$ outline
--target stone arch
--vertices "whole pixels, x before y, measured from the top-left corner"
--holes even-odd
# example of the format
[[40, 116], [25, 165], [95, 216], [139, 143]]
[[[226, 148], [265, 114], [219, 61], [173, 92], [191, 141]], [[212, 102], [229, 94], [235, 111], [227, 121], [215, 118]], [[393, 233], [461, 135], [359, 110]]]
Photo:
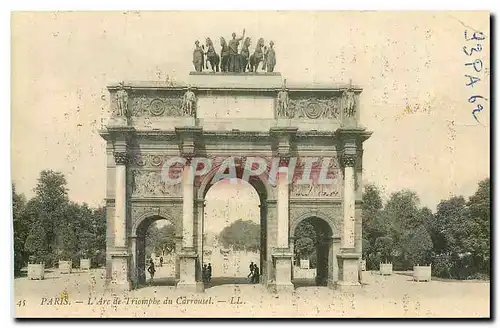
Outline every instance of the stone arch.
[[[327, 233], [317, 240], [315, 245], [316, 249], [316, 261], [315, 284], [317, 286], [333, 286], [338, 278], [338, 265], [336, 257], [339, 251], [339, 239], [336, 235], [338, 231], [332, 217], [321, 211], [317, 210], [310, 210], [300, 215], [293, 220], [291, 224], [290, 235], [296, 238], [296, 229], [303, 221], [310, 221], [317, 233], [329, 229]], [[292, 259], [293, 267], [297, 265], [294, 254]], [[298, 287], [302, 283], [298, 277], [297, 285]], [[292, 238], [293, 242], [295, 246], [295, 238]], [[292, 245], [292, 252], [295, 254], [294, 250]]]
[[[269, 182], [267, 177], [263, 174], [257, 176], [255, 175], [250, 176], [248, 183], [256, 190], [262, 205], [268, 200], [274, 198], [273, 186]], [[198, 188], [197, 199], [204, 199], [210, 188], [212, 186], [220, 180], [214, 182], [212, 181], [219, 169], [221, 165], [217, 165], [210, 170], [200, 181]], [[244, 168], [238, 167], [236, 169], [236, 177], [241, 180], [244, 172], [245, 172]]]
[[290, 228], [291, 235], [294, 235], [295, 230], [300, 223], [305, 220], [314, 217], [321, 219], [327, 223], [331, 230], [333, 238], [339, 236], [339, 231], [334, 218], [319, 210], [311, 210], [302, 214], [295, 218], [292, 218]]
[[[130, 243], [130, 251], [132, 255], [131, 268], [131, 279], [136, 286], [146, 284], [146, 263], [145, 259], [146, 255], [145, 233], [152, 223], [159, 220], [166, 220], [175, 227], [176, 238], [176, 253], [180, 248], [180, 241], [177, 236], [179, 235], [181, 227], [179, 220], [173, 219], [173, 214], [161, 209], [152, 210], [152, 209], [137, 216], [134, 220], [132, 224], [129, 237]], [[175, 278], [178, 278], [180, 266], [177, 256], [175, 259]]]
[[[269, 182], [267, 178], [264, 174], [254, 176], [250, 176], [250, 179], [245, 181], [256, 191], [259, 200], [260, 222], [260, 248], [259, 252], [260, 262], [257, 262], [261, 271], [261, 276], [264, 277], [269, 273], [268, 263], [272, 263], [270, 256], [271, 252], [268, 250], [267, 221], [269, 216], [268, 213], [268, 200], [273, 199], [274, 195], [273, 187]], [[199, 202], [204, 203], [207, 195], [212, 186], [223, 180], [212, 181], [215, 175], [216, 175], [221, 165], [216, 165], [207, 174], [202, 177], [197, 184], [197, 192], [196, 196]], [[245, 169], [240, 166], [236, 166], [236, 179], [242, 179]], [[205, 219], [203, 214], [196, 219], [201, 220]], [[202, 226], [201, 230], [204, 231], [204, 222], [200, 225]], [[261, 282], [265, 283], [265, 278], [262, 278]]]
[[130, 237], [136, 237], [141, 235], [137, 233], [141, 228], [150, 226], [150, 224], [158, 220], [166, 220], [170, 222], [175, 228], [176, 232], [179, 232], [179, 224], [178, 219], [173, 219], [170, 213], [160, 210], [155, 211], [151, 210], [144, 213], [137, 217], [134, 221], [131, 228], [131, 233]]

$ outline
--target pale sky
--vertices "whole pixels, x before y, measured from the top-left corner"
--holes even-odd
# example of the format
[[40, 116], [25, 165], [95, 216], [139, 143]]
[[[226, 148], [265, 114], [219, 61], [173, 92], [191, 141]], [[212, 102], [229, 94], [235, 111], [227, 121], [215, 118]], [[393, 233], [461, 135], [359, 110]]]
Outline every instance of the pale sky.
[[[385, 195], [404, 188], [415, 190], [424, 204], [433, 208], [441, 200], [453, 194], [472, 195], [479, 180], [489, 176], [490, 165], [489, 103], [483, 103], [484, 109], [478, 116], [485, 126], [478, 125], [471, 115], [474, 105], [468, 102], [469, 97], [478, 94], [489, 99], [489, 16], [487, 12], [384, 13], [380, 12], [237, 12], [215, 13], [152, 12], [131, 13], [32, 13], [15, 14], [12, 19], [12, 174], [18, 190], [30, 196], [41, 169], [51, 169], [63, 172], [67, 176], [70, 199], [95, 205], [102, 204], [105, 196], [105, 142], [97, 133], [101, 120], [107, 118], [109, 96], [106, 85], [122, 80], [165, 80], [167, 75], [178, 81], [186, 81], [193, 68], [191, 64], [194, 41], [210, 36], [219, 52], [219, 36], [229, 38], [233, 31], [240, 35], [244, 27], [254, 43], [259, 37], [274, 41], [277, 57], [276, 70], [291, 83], [348, 83], [349, 79], [364, 89], [361, 98], [361, 123], [374, 133], [365, 143], [364, 160], [364, 179], [381, 187]], [[464, 30], [481, 30], [487, 37], [482, 43], [482, 51], [470, 57], [463, 52], [463, 46], [475, 46], [477, 42], [465, 42]], [[482, 79], [471, 88], [464, 85], [470, 81], [463, 75], [475, 72], [465, 63], [481, 58], [484, 68], [475, 75]], [[404, 114], [407, 104], [415, 113]]]

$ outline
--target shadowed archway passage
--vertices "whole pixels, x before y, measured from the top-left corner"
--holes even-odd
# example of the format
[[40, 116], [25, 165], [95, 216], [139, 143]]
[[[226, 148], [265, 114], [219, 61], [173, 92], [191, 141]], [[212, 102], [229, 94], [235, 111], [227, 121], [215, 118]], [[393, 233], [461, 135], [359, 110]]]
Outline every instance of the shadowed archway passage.
[[324, 220], [318, 217], [312, 216], [303, 220], [298, 224], [293, 233], [294, 236], [293, 281], [295, 288], [310, 286], [328, 286], [328, 280], [332, 280], [334, 268], [336, 265], [336, 260], [334, 264], [333, 236], [333, 232], [328, 223]]

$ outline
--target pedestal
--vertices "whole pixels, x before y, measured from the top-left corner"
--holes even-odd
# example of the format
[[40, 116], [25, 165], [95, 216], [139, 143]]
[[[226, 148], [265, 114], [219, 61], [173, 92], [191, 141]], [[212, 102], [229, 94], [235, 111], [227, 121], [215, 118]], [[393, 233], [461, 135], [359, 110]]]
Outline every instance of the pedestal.
[[274, 283], [270, 287], [273, 291], [278, 292], [291, 292], [295, 289], [291, 281], [292, 271], [292, 253], [287, 249], [275, 249], [275, 250], [272, 256], [275, 264], [275, 275], [276, 279]]
[[108, 120], [108, 124], [106, 124], [110, 127], [127, 127], [128, 125], [128, 120], [126, 117], [122, 116], [115, 116], [117, 117], [112, 117]]
[[339, 266], [339, 280], [337, 283], [338, 286], [361, 286], [359, 279], [359, 273], [360, 269], [359, 262], [360, 254], [348, 251], [344, 251], [343, 253], [337, 255], [338, 262]]
[[131, 256], [126, 249], [121, 250], [116, 250], [111, 253], [112, 263], [112, 279], [110, 283], [110, 287], [119, 291], [130, 290], [132, 287], [132, 283], [129, 276], [129, 268]]
[[187, 250], [179, 254], [180, 270], [180, 279], [176, 286], [176, 288], [192, 292], [204, 292], [204, 284], [200, 281], [196, 281], [196, 261], [198, 256], [195, 252], [191, 250]]

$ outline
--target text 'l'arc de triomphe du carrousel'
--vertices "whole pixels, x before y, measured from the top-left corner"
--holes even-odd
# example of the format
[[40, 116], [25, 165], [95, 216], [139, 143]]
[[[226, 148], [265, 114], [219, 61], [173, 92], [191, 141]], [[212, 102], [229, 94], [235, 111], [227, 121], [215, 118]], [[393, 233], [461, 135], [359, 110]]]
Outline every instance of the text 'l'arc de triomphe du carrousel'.
[[[313, 220], [323, 233], [317, 248], [317, 281], [333, 288], [337, 286], [358, 286], [362, 246], [361, 197], [363, 143], [372, 134], [359, 124], [361, 88], [350, 84], [311, 85], [289, 84], [279, 72], [279, 43], [259, 38], [251, 54], [252, 41], [244, 32], [240, 37], [233, 33], [230, 41], [220, 38], [220, 54], [209, 37], [202, 46], [196, 40], [192, 54], [194, 71], [190, 72], [188, 83], [160, 82], [121, 82], [107, 86], [111, 96], [111, 117], [100, 133], [107, 143], [107, 281], [115, 288], [129, 289], [146, 281], [145, 232], [151, 223], [160, 219], [168, 219], [176, 228], [176, 254], [175, 269], [177, 288], [204, 292], [202, 272], [205, 197], [217, 174], [233, 171], [238, 179], [246, 176], [259, 195], [261, 224], [260, 257], [261, 285], [274, 292], [293, 290], [294, 229], [304, 220]], [[307, 184], [294, 178], [306, 169], [310, 158], [328, 165], [326, 174], [333, 183], [323, 184], [311, 178]], [[276, 178], [272, 180], [268, 170], [253, 170], [244, 164], [248, 158], [260, 158], [268, 168], [278, 162]], [[181, 158], [182, 162], [170, 167], [179, 177], [179, 183], [169, 183], [164, 179], [166, 163], [172, 158]], [[226, 158], [233, 158], [234, 168], [222, 168]], [[199, 158], [208, 160], [200, 167]], [[185, 56], [192, 56], [188, 49]]]

